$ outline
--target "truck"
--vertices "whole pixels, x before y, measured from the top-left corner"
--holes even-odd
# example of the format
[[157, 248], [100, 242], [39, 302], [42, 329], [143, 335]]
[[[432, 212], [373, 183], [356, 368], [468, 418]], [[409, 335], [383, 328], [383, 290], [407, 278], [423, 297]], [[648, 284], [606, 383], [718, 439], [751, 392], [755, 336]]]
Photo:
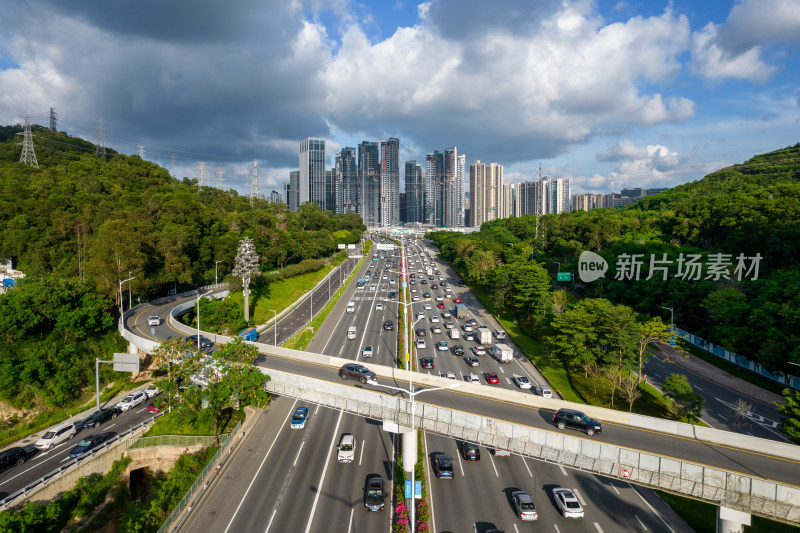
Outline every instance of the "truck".
[[492, 356], [500, 363], [510, 363], [513, 359], [513, 351], [508, 345], [502, 344], [495, 344], [492, 350]]
[[468, 311], [467, 306], [461, 303], [459, 303], [455, 305], [455, 309], [454, 313], [455, 317], [460, 319], [464, 319], [468, 318]]
[[244, 340], [254, 342], [258, 340], [258, 332], [256, 328], [248, 328], [238, 333], [238, 336]]
[[492, 343], [492, 335], [491, 330], [485, 327], [479, 327], [477, 331], [476, 339], [479, 344], [484, 345], [488, 345]]

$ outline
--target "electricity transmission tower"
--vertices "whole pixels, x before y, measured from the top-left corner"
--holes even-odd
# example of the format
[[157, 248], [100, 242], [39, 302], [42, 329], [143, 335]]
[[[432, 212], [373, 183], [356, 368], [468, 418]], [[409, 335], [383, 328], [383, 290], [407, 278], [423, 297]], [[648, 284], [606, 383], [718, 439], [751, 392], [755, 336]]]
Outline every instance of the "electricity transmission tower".
[[57, 114], [54, 109], [55, 108], [50, 107], [50, 130], [54, 132], [58, 131], [57, 130]]
[[171, 174], [173, 178], [176, 178], [176, 167], [175, 150], [173, 146], [171, 153]]
[[198, 187], [203, 187], [207, 185], [206, 181], [205, 168], [205, 162], [200, 160], [198, 168], [197, 166], [195, 170], [199, 170]]
[[257, 160], [254, 159], [254, 164], [252, 172], [251, 191], [250, 197], [250, 201], [251, 207], [254, 203], [259, 194], [259, 188], [258, 183], [259, 179], [258, 174], [258, 165]]
[[216, 172], [218, 176], [218, 187], [220, 190], [224, 190], [223, 187], [223, 180], [224, 182], [223, 175], [226, 173], [223, 168], [219, 167], [218, 167]]
[[106, 156], [105, 137], [105, 122], [101, 117], [98, 121], [98, 140], [96, 146], [96, 156]]
[[140, 157], [140, 158], [144, 160], [145, 152], [145, 145], [139, 145], [138, 148], [138, 153]]
[[30, 117], [26, 116], [24, 125], [23, 138], [22, 146], [22, 150], [20, 162], [24, 164], [39, 168], [33, 145], [31, 129]]

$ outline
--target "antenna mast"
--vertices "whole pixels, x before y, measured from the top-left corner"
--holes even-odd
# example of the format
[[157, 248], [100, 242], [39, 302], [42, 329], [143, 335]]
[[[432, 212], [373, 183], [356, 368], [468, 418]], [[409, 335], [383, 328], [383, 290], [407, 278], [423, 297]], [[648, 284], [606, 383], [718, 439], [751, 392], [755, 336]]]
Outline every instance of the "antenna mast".
[[258, 180], [259, 182], [258, 171], [258, 162], [254, 158], [254, 163], [252, 173], [251, 188], [250, 201], [251, 207], [254, 203], [256, 198], [258, 197], [259, 193]]
[[23, 138], [22, 146], [22, 151], [20, 159], [20, 163], [26, 164], [34, 167], [39, 168], [37, 159], [35, 154], [34, 147], [32, 140], [30, 117], [26, 115], [24, 126]]

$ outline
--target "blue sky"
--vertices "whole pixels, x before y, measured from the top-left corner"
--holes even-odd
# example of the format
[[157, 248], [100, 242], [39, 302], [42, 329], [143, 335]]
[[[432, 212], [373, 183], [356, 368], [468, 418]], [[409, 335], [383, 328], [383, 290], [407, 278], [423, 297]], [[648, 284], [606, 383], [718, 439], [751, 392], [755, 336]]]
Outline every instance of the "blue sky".
[[44, 125], [51, 105], [59, 114], [59, 129], [94, 141], [99, 117], [107, 121], [106, 144], [129, 154], [144, 144], [147, 158], [166, 165], [174, 146], [180, 175], [196, 177], [197, 160], [226, 171], [227, 186], [247, 193], [252, 159], [258, 159], [265, 189], [280, 187], [297, 163], [300, 138], [317, 135], [328, 140], [329, 165], [338, 148], [395, 135], [401, 142], [401, 160], [424, 160], [426, 153], [457, 145], [467, 160], [503, 163], [506, 183], [535, 178], [540, 161], [546, 175], [571, 177], [575, 192], [609, 192], [625, 187], [661, 187], [698, 179], [710, 171], [800, 141], [800, 3], [796, 0], [674, 1], [434, 0], [423, 2], [324, 0], [240, 0], [230, 3], [195, 0], [129, 2], [114, 0], [98, 11], [93, 1], [32, 0], [23, 4], [3, 2], [0, 11], [0, 123], [15, 123], [27, 114]]

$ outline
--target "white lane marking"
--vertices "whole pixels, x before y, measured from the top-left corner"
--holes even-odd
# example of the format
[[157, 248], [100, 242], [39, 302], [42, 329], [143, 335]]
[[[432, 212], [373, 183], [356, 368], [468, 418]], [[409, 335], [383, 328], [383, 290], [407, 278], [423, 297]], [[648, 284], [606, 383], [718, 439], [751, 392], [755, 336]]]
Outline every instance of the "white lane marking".
[[593, 524], [599, 533], [603, 533], [603, 530], [600, 525], [596, 522], [593, 523]]
[[654, 514], [658, 517], [671, 533], [676, 533], [669, 525], [666, 521], [652, 506], [639, 492], [634, 485], [628, 482], [629, 487], [633, 489], [633, 490]]
[[644, 531], [648, 531], [648, 529], [637, 515], [634, 515], [634, 516]]
[[586, 507], [586, 503], [585, 501], [577, 489], [573, 489], [573, 492], [581, 504], [584, 508]]
[[[309, 515], [309, 519], [304, 533], [310, 533], [315, 511], [320, 495], [322, 492], [322, 487], [327, 469], [330, 463], [331, 462], [326, 460], [318, 485], [314, 501]], [[336, 426], [333, 433], [329, 449], [333, 448], [338, 434], [338, 429], [343, 415], [343, 411], [340, 411]]]
[[723, 420], [727, 422], [728, 419], [722, 415], [720, 414], [716, 415]]
[[299, 449], [295, 459], [292, 465], [292, 466], [296, 466], [296, 465], [301, 453], [304, 446], [305, 440], [303, 440]]
[[506, 377], [507, 384], [511, 385], [512, 384], [511, 379], [512, 378]]
[[499, 369], [501, 373], [505, 373], [503, 368], [502, 365]]
[[111, 428], [112, 427], [113, 427], [117, 424], [113, 423], [115, 424], [112, 424], [108, 426], [105, 428], [106, 430]]
[[286, 422], [293, 413], [297, 400], [295, 400], [279, 430], [275, 435], [274, 439], [249, 485], [229, 522], [224, 531], [226, 533], [229, 531], [232, 524], [250, 491], [254, 483], [265, 463], [274, 445], [286, 424]]
[[654, 373], [654, 375], [660, 379], [661, 379], [662, 376], [659, 374], [658, 373]]
[[557, 525], [555, 524], [553, 524], [553, 525], [555, 529], [556, 533], [560, 533], [560, 531]]
[[533, 477], [533, 475], [524, 458], [525, 457], [521, 457], [522, 460], [525, 467], [528, 472], [530, 477]]
[[[429, 482], [428, 487], [428, 497], [430, 501], [429, 507], [431, 518], [430, 522], [431, 528], [432, 533], [436, 533], [435, 516], [434, 512], [433, 493], [433, 484]], [[429, 455], [427, 443], [427, 434], [423, 430], [423, 450], [426, 462], [423, 468], [427, 468], [427, 463]], [[427, 478], [432, 480], [434, 476], [429, 473]]]
[[703, 389], [698, 386], [694, 386], [694, 390], [695, 389], [702, 392]]
[[490, 460], [491, 463], [496, 475], [496, 477], [499, 477], [499, 474], [497, 470], [491, 453], [488, 453]]
[[564, 476], [568, 476], [568, 474], [563, 465], [560, 464], [558, 465], [561, 471]]
[[363, 454], [365, 446], [365, 440], [362, 440], [362, 444], [361, 451], [359, 456], [359, 460], [358, 465], [361, 466], [362, 462]]
[[277, 507], [273, 512], [266, 528], [265, 533], [268, 533], [275, 516], [275, 515], [277, 511]]
[[519, 533], [519, 531], [516, 524], [514, 524], [514, 528], [516, 533]]
[[620, 495], [620, 493], [618, 489], [616, 487], [613, 482], [611, 482], [609, 483], [616, 493], [618, 495]]
[[352, 524], [353, 520], [354, 508], [351, 507], [351, 511], [349, 523], [348, 528], [348, 533], [350, 533], [352, 530]]
[[460, 453], [457, 453], [457, 456], [459, 460], [459, 465], [461, 470], [462, 476], [463, 478], [465, 475], [463, 466], [463, 462]]

